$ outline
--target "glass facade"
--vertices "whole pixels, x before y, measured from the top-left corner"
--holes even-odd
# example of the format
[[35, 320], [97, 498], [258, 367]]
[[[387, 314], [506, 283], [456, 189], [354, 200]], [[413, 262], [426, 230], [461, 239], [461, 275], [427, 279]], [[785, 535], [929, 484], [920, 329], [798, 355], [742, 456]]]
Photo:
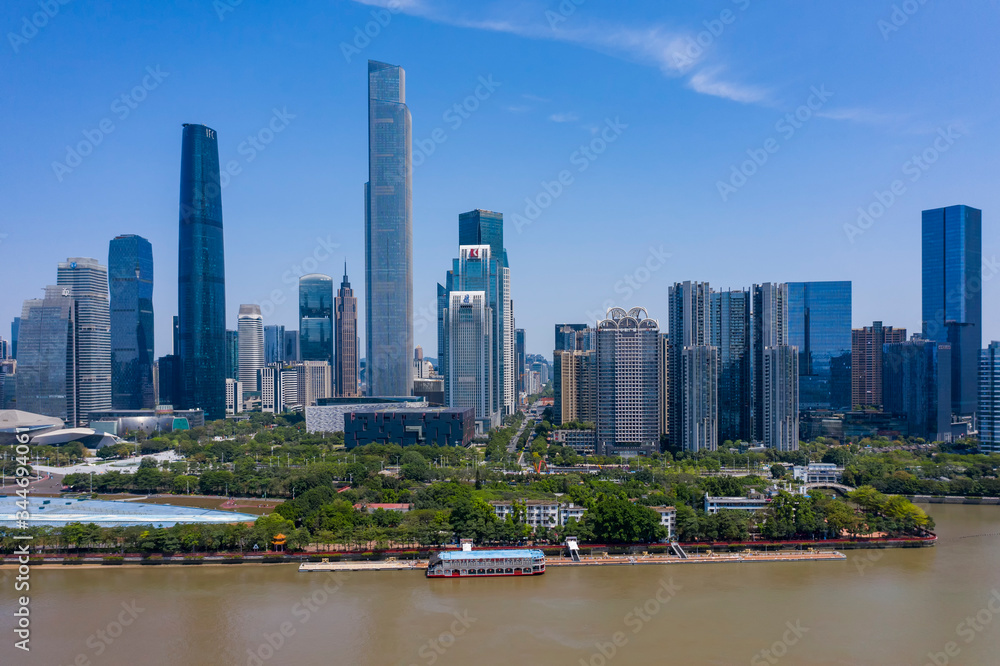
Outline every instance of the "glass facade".
[[851, 408], [852, 289], [852, 283], [846, 281], [788, 283], [788, 344], [799, 349], [799, 410], [826, 409], [848, 412]]
[[952, 348], [946, 343], [939, 344], [931, 340], [916, 339], [911, 341], [884, 344], [882, 360], [883, 402], [885, 412], [906, 419], [908, 436], [921, 437], [931, 441], [950, 440], [951, 417], [950, 404], [952, 391], [951, 386], [951, 376]]
[[107, 268], [93, 258], [71, 258], [57, 266], [57, 285], [67, 290], [74, 300], [76, 327], [75, 371], [77, 424], [86, 426], [91, 412], [110, 409], [112, 402], [110, 313]]
[[225, 418], [226, 340], [225, 277], [223, 221], [217, 134], [213, 129], [197, 124], [185, 124], [183, 128], [180, 188], [178, 292], [178, 349], [181, 362], [181, 393], [179, 402], [182, 409], [203, 409], [207, 420]]
[[719, 441], [752, 441], [751, 418], [750, 307], [750, 295], [747, 291], [730, 291], [711, 293], [712, 345], [718, 349], [719, 363], [718, 395]]
[[265, 364], [269, 364], [284, 361], [284, 345], [285, 327], [282, 325], [269, 325], [264, 327], [264, 348]]
[[69, 425], [76, 426], [78, 419], [76, 408], [75, 384], [76, 312], [74, 299], [60, 287], [51, 286], [46, 289], [45, 298], [25, 300], [20, 320], [18, 369], [15, 375], [18, 410], [61, 418]]
[[11, 358], [17, 359], [18, 348], [19, 330], [21, 319], [21, 317], [15, 317], [11, 325]]
[[411, 116], [405, 101], [405, 71], [400, 67], [369, 60], [369, 181], [365, 184], [366, 235], [366, 370], [369, 395], [409, 396], [412, 392], [413, 317], [412, 250], [412, 175]]
[[524, 372], [525, 374], [525, 329], [516, 329], [515, 334], [515, 351], [516, 361], [517, 383], [518, 400], [520, 400], [520, 394], [525, 393], [526, 390]]
[[952, 411], [961, 416], [976, 414], [979, 360], [982, 342], [982, 215], [980, 210], [962, 205], [924, 211], [922, 215], [922, 337], [941, 343], [950, 343], [952, 350]]
[[110, 298], [112, 401], [112, 409], [147, 409], [155, 407], [155, 394], [153, 380], [154, 346], [153, 275], [153, 256], [150, 241], [136, 235], [122, 235], [113, 239], [109, 245], [108, 275]]
[[979, 377], [979, 436], [980, 448], [985, 452], [995, 453], [1000, 452], [1000, 342], [994, 341], [981, 351]]
[[332, 277], [319, 274], [309, 274], [301, 277], [299, 281], [299, 327], [300, 347], [299, 352], [303, 361], [324, 361], [333, 365], [333, 320], [334, 294]]

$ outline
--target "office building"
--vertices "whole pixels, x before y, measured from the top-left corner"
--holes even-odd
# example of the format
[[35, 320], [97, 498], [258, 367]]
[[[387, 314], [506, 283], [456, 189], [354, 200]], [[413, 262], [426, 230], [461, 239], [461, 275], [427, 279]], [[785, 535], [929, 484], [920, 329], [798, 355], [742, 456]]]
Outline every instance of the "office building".
[[309, 274], [299, 278], [299, 352], [303, 361], [322, 361], [332, 365], [333, 359], [333, 303], [334, 295], [332, 278], [319, 274]]
[[243, 387], [242, 382], [226, 377], [226, 414], [238, 414], [243, 412]]
[[994, 341], [981, 351], [980, 362], [978, 410], [979, 440], [981, 451], [992, 453], [1000, 452], [1000, 342]]
[[763, 355], [763, 440], [764, 446], [782, 451], [795, 451], [799, 449], [798, 359], [797, 350], [790, 345], [766, 346]]
[[225, 265], [222, 205], [217, 135], [214, 130], [203, 125], [185, 124], [183, 128], [180, 188], [178, 291], [178, 318], [179, 356], [181, 363], [181, 407], [187, 409], [203, 409], [208, 420], [223, 418], [225, 413], [226, 343]]
[[852, 286], [850, 281], [788, 283], [788, 344], [797, 348], [799, 356], [799, 410], [820, 410], [848, 411], [851, 407]]
[[[555, 339], [553, 356], [552, 381], [554, 398], [553, 409], [553, 424], [558, 425], [575, 419], [563, 416], [563, 352], [568, 352], [571, 358], [576, 351], [585, 354], [593, 351], [592, 358], [596, 353], [596, 330], [588, 324], [555, 324]], [[580, 403], [580, 396], [573, 394], [566, 397], [567, 402], [575, 405]], [[588, 364], [575, 363], [575, 371], [584, 370], [585, 365], [593, 366], [593, 360]], [[583, 383], [583, 379], [578, 377], [575, 381], [578, 389]], [[575, 412], [579, 408], [572, 408]]]
[[786, 345], [789, 339], [789, 297], [787, 284], [773, 283], [754, 284], [752, 292], [751, 345], [750, 349], [752, 390], [750, 397], [751, 407], [752, 437], [755, 442], [763, 442], [765, 433], [764, 398], [765, 391], [764, 364], [765, 348]]
[[293, 365], [296, 373], [296, 403], [304, 407], [315, 405], [320, 398], [328, 398], [332, 396], [332, 380], [331, 367], [326, 361], [303, 361]]
[[719, 363], [718, 395], [719, 441], [751, 441], [753, 437], [751, 411], [752, 402], [751, 363], [751, 300], [749, 291], [729, 291], [711, 293], [711, 344], [718, 349]]
[[359, 340], [357, 334], [357, 300], [349, 283], [345, 264], [345, 270], [341, 286], [337, 293], [334, 306], [335, 316], [335, 378], [336, 396], [341, 397], [355, 397], [359, 395]]
[[285, 327], [282, 325], [268, 325], [263, 327], [264, 341], [264, 360], [265, 364], [280, 363], [285, 361]]
[[704, 450], [713, 451], [717, 450], [719, 440], [718, 379], [719, 360], [717, 347], [707, 345], [684, 347], [681, 352], [680, 385], [681, 402], [680, 445], [684, 451], [695, 452]]
[[856, 410], [869, 409], [879, 410], [883, 407], [882, 390], [883, 345], [906, 342], [907, 336], [906, 329], [902, 329], [883, 326], [882, 321], [875, 321], [872, 326], [852, 330], [852, 408]]
[[167, 355], [157, 359], [157, 374], [158, 378], [157, 405], [175, 405], [180, 402], [182, 389], [181, 360], [175, 355]]
[[659, 417], [661, 440], [669, 441], [670, 389], [669, 361], [670, 357], [670, 339], [668, 333], [661, 333], [660, 340], [659, 365], [659, 385], [660, 389], [659, 404]]
[[369, 395], [410, 395], [412, 391], [413, 308], [411, 115], [405, 102], [405, 73], [402, 67], [374, 61], [368, 61], [369, 178], [365, 186], [365, 265], [367, 389]]
[[296, 362], [301, 360], [300, 348], [299, 331], [295, 330], [286, 330], [284, 333], [284, 356], [283, 360], [286, 362]]
[[515, 362], [517, 377], [517, 384], [518, 400], [520, 401], [520, 396], [526, 392], [525, 379], [525, 330], [520, 328], [515, 330]]
[[225, 377], [237, 380], [239, 377], [239, 335], [238, 330], [225, 330]]
[[15, 377], [19, 411], [63, 419], [68, 426], [75, 427], [87, 418], [81, 415], [77, 398], [77, 308], [68, 288], [48, 285], [43, 299], [31, 299], [24, 302], [20, 322], [18, 355], [20, 359]]
[[[667, 363], [668, 391], [670, 397], [668, 420], [666, 428], [671, 446], [680, 448], [684, 439], [683, 426], [686, 410], [683, 386], [682, 356], [684, 348], [711, 346], [711, 289], [708, 282], [688, 282], [674, 284], [668, 291], [669, 358]], [[707, 369], [698, 376], [717, 380], [717, 373]], [[705, 352], [696, 358], [707, 358]]]
[[385, 408], [379, 409], [361, 408], [344, 415], [344, 443], [347, 450], [367, 444], [394, 444], [402, 446], [416, 445], [433, 446], [468, 446], [475, 435], [475, 417], [473, 408], [425, 407], [414, 408]]
[[414, 397], [423, 398], [430, 406], [445, 406], [444, 378], [414, 378]]
[[112, 407], [116, 409], [148, 409], [155, 407], [155, 389], [153, 379], [154, 350], [153, 275], [153, 256], [150, 241], [136, 235], [119, 235], [111, 241], [109, 247], [108, 274], [110, 297], [110, 317], [112, 392]]
[[597, 410], [595, 447], [598, 455], [622, 455], [651, 454], [659, 451], [659, 368], [660, 334], [658, 321], [649, 318], [644, 308], [636, 307], [627, 311], [621, 308], [610, 308], [605, 319], [597, 324]]
[[[446, 369], [444, 374], [446, 404], [451, 408], [474, 409], [477, 433], [485, 433], [500, 425], [501, 418], [497, 393], [500, 389], [496, 380], [497, 375], [493, 364], [495, 347], [494, 342], [493, 312], [486, 293], [482, 291], [450, 291], [448, 306], [443, 312], [444, 332], [443, 365]], [[488, 253], [488, 246], [483, 247]]]
[[274, 363], [260, 369], [258, 381], [260, 388], [261, 412], [279, 414], [285, 411], [284, 394], [282, 388], [282, 364]]
[[264, 357], [264, 344], [263, 321], [259, 305], [253, 304], [243, 304], [239, 306], [238, 319], [238, 379], [246, 393], [254, 393], [258, 391], [257, 385], [258, 371], [265, 366]]
[[85, 425], [91, 411], [110, 409], [112, 405], [110, 312], [107, 268], [94, 259], [84, 258], [71, 258], [59, 264], [57, 271], [57, 286], [67, 289], [70, 296], [74, 300], [76, 333], [75, 371], [77, 418], [80, 425]]
[[883, 408], [886, 413], [905, 419], [908, 435], [932, 441], [951, 441], [952, 361], [952, 350], [949, 344], [918, 338], [906, 342], [885, 344], [883, 350]]
[[979, 366], [982, 342], [982, 214], [980, 210], [964, 205], [922, 211], [922, 337], [952, 347], [952, 412], [959, 417], [973, 416], [977, 410]]
[[[559, 374], [560, 391], [553, 404], [554, 411], [558, 410], [558, 425], [575, 422], [595, 424], [596, 418], [597, 382], [597, 351], [568, 350], [555, 352], [555, 359]], [[557, 381], [554, 373], [553, 384]]]
[[19, 328], [22, 317], [15, 317], [12, 322], [11, 327], [11, 357], [16, 360], [18, 352]]

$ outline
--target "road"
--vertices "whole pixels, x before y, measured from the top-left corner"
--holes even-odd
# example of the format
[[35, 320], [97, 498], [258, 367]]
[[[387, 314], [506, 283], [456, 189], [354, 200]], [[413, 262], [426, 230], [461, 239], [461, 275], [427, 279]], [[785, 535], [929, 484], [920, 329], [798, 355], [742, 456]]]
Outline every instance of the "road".
[[[525, 413], [525, 419], [523, 420], [519, 429], [508, 445], [508, 453], [514, 454], [516, 451], [517, 444], [526, 427], [534, 428], [538, 422], [536, 417], [531, 415], [531, 412], [536, 412], [539, 404], [537, 400]], [[524, 470], [530, 470], [531, 466], [524, 463], [524, 456], [522, 451], [517, 462]]]

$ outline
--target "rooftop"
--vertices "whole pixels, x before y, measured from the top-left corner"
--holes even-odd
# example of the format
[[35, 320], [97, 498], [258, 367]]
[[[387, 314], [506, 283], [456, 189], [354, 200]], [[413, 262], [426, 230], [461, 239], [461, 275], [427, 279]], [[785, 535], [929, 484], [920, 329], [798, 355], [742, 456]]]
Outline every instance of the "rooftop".
[[539, 558], [544, 557], [543, 551], [536, 549], [499, 549], [495, 550], [465, 551], [444, 551], [437, 554], [443, 560], [474, 560], [491, 559], [514, 558]]

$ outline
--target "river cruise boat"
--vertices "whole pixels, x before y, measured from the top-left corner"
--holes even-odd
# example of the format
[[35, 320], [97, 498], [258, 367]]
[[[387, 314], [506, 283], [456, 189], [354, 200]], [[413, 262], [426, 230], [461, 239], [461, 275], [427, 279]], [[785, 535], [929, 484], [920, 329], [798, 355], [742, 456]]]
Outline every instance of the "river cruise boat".
[[535, 549], [483, 550], [476, 551], [464, 549], [459, 551], [448, 551], [438, 552], [430, 558], [426, 575], [433, 578], [518, 576], [539, 575], [545, 573], [545, 557], [543, 551]]

